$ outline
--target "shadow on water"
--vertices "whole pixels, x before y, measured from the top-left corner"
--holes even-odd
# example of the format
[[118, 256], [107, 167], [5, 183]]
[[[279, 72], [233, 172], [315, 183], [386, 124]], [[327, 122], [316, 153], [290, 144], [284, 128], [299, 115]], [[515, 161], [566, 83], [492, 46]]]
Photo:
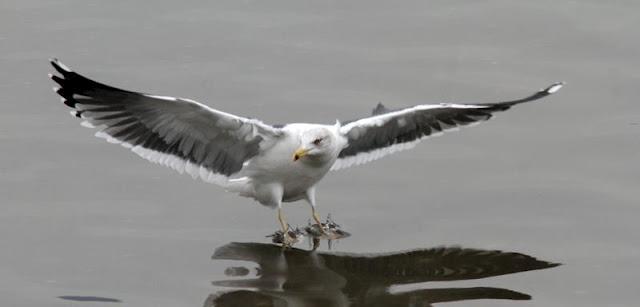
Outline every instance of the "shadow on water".
[[213, 260], [234, 260], [255, 262], [258, 266], [254, 271], [244, 267], [230, 267], [225, 270], [226, 275], [240, 278], [211, 282], [216, 286], [236, 288], [236, 290], [218, 292], [209, 296], [204, 303], [204, 307], [251, 306], [428, 306], [435, 303], [482, 299], [529, 300], [532, 296], [508, 289], [487, 287], [421, 289], [395, 293], [388, 290], [390, 286], [436, 281], [451, 281], [475, 279], [555, 267], [560, 264], [539, 260], [531, 256], [520, 253], [452, 247], [440, 247], [399, 252], [372, 254], [362, 254], [319, 252], [308, 251], [294, 248], [285, 250], [275, 245], [256, 243], [230, 243], [215, 250]]
[[94, 302], [113, 303], [118, 303], [122, 302], [121, 300], [113, 298], [102, 297], [92, 296], [58, 296], [59, 299], [68, 300], [68, 301], [85, 302]]

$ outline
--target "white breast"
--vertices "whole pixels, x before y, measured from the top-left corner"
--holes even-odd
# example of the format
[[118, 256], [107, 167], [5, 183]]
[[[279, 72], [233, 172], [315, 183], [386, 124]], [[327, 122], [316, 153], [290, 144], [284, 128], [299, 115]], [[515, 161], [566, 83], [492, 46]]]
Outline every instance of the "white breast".
[[[251, 160], [243, 172], [245, 176], [249, 177], [256, 190], [260, 190], [260, 186], [275, 183], [282, 185], [283, 190], [283, 194], [282, 198], [284, 202], [298, 200], [304, 198], [305, 192], [325, 176], [335, 161], [335, 157], [321, 164], [304, 163], [302, 160], [296, 161], [293, 160], [293, 155], [296, 149], [300, 147], [299, 129], [307, 129], [313, 125], [306, 125], [303, 127], [292, 127], [285, 129], [288, 133], [273, 147]], [[259, 201], [264, 204], [267, 199], [263, 200], [257, 195], [251, 195]]]

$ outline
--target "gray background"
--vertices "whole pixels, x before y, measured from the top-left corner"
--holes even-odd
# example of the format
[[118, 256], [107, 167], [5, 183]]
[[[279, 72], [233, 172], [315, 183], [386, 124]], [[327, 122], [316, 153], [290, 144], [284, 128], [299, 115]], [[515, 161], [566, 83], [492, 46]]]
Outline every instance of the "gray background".
[[[392, 107], [434, 102], [471, 102], [518, 98], [556, 81], [567, 81], [567, 87], [542, 102], [521, 106], [477, 127], [428, 140], [416, 148], [367, 165], [329, 174], [318, 188], [321, 213], [329, 213], [354, 235], [335, 246], [339, 251], [378, 252], [445, 245], [511, 250], [566, 264], [556, 269], [464, 282], [456, 285], [505, 287], [534, 295], [530, 302], [480, 301], [444, 304], [450, 306], [632, 306], [637, 303], [640, 247], [638, 136], [640, 132], [638, 24], [640, 5], [637, 1], [199, 1], [1, 1], [0, 6], [0, 280], [0, 300], [3, 306], [83, 306], [55, 298], [60, 295], [94, 295], [121, 299], [126, 306], [200, 306], [209, 293], [218, 291], [209, 282], [221, 278], [227, 264], [209, 260], [214, 248], [231, 241], [267, 242], [264, 236], [277, 228], [275, 212], [212, 186], [148, 163], [126, 150], [92, 137], [93, 132], [79, 126], [51, 90], [47, 59], [55, 55], [75, 69], [103, 82], [130, 89], [193, 98], [218, 109], [275, 123], [302, 121], [325, 123], [367, 115], [379, 100]], [[308, 218], [308, 206], [297, 203], [286, 208], [290, 222], [304, 225]]]

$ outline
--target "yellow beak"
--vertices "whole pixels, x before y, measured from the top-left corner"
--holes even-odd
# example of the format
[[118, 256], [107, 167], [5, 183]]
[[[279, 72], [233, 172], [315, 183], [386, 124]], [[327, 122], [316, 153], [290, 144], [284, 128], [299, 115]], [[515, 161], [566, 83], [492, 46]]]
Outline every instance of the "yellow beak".
[[293, 161], [297, 161], [298, 160], [307, 154], [309, 151], [308, 149], [300, 148], [294, 152], [293, 159]]

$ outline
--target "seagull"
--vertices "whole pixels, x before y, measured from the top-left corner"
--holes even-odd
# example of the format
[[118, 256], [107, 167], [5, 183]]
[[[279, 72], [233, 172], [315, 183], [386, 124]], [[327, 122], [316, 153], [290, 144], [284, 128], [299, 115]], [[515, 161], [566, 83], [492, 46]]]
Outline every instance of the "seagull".
[[99, 129], [96, 136], [129, 149], [142, 158], [217, 185], [241, 196], [252, 198], [263, 205], [277, 210], [277, 218], [284, 233], [289, 228], [282, 211], [282, 203], [304, 200], [310, 204], [313, 220], [323, 229], [316, 207], [316, 185], [328, 172], [366, 163], [394, 153], [412, 148], [422, 140], [452, 130], [490, 119], [494, 112], [504, 111], [515, 105], [539, 99], [556, 92], [563, 86], [563, 82], [555, 83], [527, 97], [515, 100], [491, 103], [458, 104], [454, 103], [425, 104], [391, 110], [379, 102], [370, 116], [348, 122], [331, 124], [291, 123], [284, 125], [269, 125], [259, 120], [226, 113], [190, 99], [141, 93], [121, 89], [94, 81], [75, 72], [58, 60], [52, 58], [51, 63], [57, 74], [48, 74], [59, 86], [53, 89], [60, 96], [63, 103], [72, 108], [71, 114], [83, 120], [81, 124], [86, 127]]

